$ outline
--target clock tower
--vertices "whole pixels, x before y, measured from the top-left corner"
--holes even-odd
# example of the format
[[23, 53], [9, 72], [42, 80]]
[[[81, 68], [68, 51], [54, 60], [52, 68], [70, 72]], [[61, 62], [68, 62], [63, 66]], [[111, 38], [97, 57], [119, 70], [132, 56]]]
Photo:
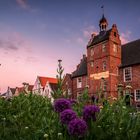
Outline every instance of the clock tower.
[[111, 28], [109, 30], [108, 27], [108, 22], [103, 13], [102, 17], [99, 22], [99, 26], [100, 30], [99, 34], [96, 35], [94, 34], [91, 35], [91, 38], [87, 46], [87, 63], [88, 75], [89, 93], [90, 95], [94, 95], [98, 93], [100, 91], [102, 91], [102, 96], [106, 98], [111, 97], [116, 97], [117, 95], [118, 75], [118, 67], [120, 66], [121, 62], [121, 43], [120, 38], [116, 24], [113, 24]]

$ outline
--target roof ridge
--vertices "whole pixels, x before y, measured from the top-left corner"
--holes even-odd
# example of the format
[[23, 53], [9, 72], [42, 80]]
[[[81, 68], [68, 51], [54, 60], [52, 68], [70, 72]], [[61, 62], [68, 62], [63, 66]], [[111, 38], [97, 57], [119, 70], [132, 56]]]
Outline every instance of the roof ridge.
[[58, 78], [51, 77], [39, 76], [37, 77], [42, 78], [52, 78], [56, 79]]
[[136, 40], [131, 41], [124, 44], [121, 46], [125, 46], [135, 42], [140, 41], [140, 39], [136, 39]]

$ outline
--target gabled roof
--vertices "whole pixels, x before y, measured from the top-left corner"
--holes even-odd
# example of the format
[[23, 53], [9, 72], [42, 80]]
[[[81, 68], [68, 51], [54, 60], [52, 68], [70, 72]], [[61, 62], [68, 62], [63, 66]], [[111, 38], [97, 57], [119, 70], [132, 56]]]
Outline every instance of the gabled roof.
[[57, 79], [56, 78], [44, 77], [38, 76], [40, 83], [41, 81], [41, 86], [44, 87], [45, 87], [45, 86], [47, 82], [52, 83], [57, 83]]
[[7, 92], [0, 94], [1, 97], [2, 95], [2, 97], [7, 95]]
[[72, 73], [72, 78], [80, 77], [81, 76], [87, 75], [87, 57], [84, 57], [81, 61], [79, 65], [78, 65], [76, 70]]
[[51, 88], [54, 92], [55, 91], [58, 89], [58, 84], [54, 83], [50, 83]]
[[19, 93], [24, 91], [24, 87], [15, 87], [17, 88]]
[[140, 64], [140, 39], [133, 41], [128, 43], [121, 46], [122, 54], [122, 62], [121, 67], [124, 67], [137, 64]]
[[93, 45], [97, 44], [101, 42], [109, 39], [109, 34], [110, 36], [111, 28], [110, 30], [104, 31], [102, 31], [97, 35], [92, 38], [88, 44], [87, 47], [88, 48]]

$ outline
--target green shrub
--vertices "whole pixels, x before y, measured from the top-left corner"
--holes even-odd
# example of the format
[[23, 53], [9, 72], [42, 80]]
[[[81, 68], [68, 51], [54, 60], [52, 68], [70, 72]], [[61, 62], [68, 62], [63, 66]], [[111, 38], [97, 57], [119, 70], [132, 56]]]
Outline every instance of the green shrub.
[[[46, 139], [51, 140], [77, 140], [77, 137], [72, 137], [68, 134], [67, 129], [65, 125], [61, 124], [60, 119], [58, 113], [54, 112], [53, 106], [48, 98], [45, 98], [41, 96], [32, 94], [27, 95], [21, 94], [17, 97], [13, 97], [10, 101], [4, 99], [0, 99], [0, 139], [3, 140], [42, 140]], [[81, 138], [79, 139], [94, 140], [105, 140], [109, 139], [116, 140], [124, 140], [122, 139], [131, 140], [136, 140], [140, 139], [139, 137], [140, 133], [140, 115], [132, 108], [126, 106], [122, 99], [113, 103], [112, 105], [108, 103], [104, 105], [100, 112], [97, 116], [97, 121], [91, 121], [88, 125], [88, 131], [86, 137]], [[77, 112], [79, 118], [82, 118], [82, 114], [83, 108], [86, 104], [84, 101], [82, 105], [82, 103], [77, 101], [78, 102], [74, 104], [72, 109]], [[86, 94], [84, 94], [84, 98], [88, 99]]]

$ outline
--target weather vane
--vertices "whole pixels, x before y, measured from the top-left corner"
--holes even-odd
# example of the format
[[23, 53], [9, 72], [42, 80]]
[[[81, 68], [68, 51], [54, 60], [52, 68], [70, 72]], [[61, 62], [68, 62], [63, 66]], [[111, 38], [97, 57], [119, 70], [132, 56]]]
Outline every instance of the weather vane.
[[103, 14], [104, 16], [104, 5], [101, 6]]

